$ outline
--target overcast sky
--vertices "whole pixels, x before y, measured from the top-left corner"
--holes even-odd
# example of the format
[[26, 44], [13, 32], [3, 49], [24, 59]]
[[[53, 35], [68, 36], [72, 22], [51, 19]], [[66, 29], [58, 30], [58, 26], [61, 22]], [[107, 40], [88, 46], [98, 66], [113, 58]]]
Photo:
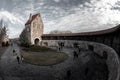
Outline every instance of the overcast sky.
[[9, 37], [15, 38], [13, 37], [18, 37], [21, 32], [25, 26], [24, 25], [28, 19], [30, 13], [34, 14], [36, 13], [40, 13], [42, 17], [44, 24], [44, 33], [49, 33], [50, 31], [57, 30], [69, 30], [76, 33], [81, 32], [83, 32], [92, 31], [105, 29], [113, 27], [119, 24], [120, 22], [120, 0], [0, 0], [0, 18], [4, 19], [4, 23], [8, 25], [8, 29], [9, 29], [8, 33]]

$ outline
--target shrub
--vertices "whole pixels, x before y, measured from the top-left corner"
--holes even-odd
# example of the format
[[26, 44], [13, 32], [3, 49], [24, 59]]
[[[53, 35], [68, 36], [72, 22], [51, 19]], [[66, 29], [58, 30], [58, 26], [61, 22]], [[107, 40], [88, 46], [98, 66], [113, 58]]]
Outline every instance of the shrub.
[[23, 42], [22, 41], [21, 46], [26, 47], [30, 47], [31, 44], [28, 42]]

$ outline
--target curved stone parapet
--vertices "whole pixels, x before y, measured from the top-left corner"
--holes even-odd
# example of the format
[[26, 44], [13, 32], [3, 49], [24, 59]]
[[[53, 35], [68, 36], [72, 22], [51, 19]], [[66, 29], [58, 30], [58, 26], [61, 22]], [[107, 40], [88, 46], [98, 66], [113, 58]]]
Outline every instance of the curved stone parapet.
[[74, 44], [76, 44], [80, 47], [78, 48], [89, 49], [89, 46], [92, 46], [93, 50], [97, 55], [104, 56], [103, 53], [106, 52], [107, 53], [107, 57], [106, 62], [108, 66], [109, 73], [109, 77], [108, 80], [119, 80], [119, 74], [120, 76], [119, 72], [120, 72], [119, 58], [115, 50], [112, 48], [106, 45], [100, 43], [85, 41], [81, 41], [73, 40], [75, 41], [71, 40], [43, 40], [42, 43], [43, 46], [48, 46], [49, 47], [53, 46], [56, 47], [54, 46], [58, 47], [59, 45], [57, 44], [61, 42], [64, 43], [65, 48], [66, 47], [73, 47], [74, 49]]
[[98, 31], [86, 32], [77, 33], [73, 33], [59, 34], [43, 34], [42, 36], [42, 40], [78, 40], [81, 41], [79, 40], [84, 41], [88, 41], [101, 43], [112, 47], [117, 53], [120, 57], [120, 25], [117, 25], [117, 26], [107, 29]]

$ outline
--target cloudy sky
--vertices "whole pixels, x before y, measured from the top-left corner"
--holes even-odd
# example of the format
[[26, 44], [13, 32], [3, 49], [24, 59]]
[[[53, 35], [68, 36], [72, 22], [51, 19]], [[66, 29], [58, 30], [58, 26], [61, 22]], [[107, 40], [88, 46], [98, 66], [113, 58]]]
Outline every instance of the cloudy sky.
[[105, 29], [113, 27], [119, 24], [120, 22], [120, 0], [0, 0], [0, 19], [3, 19], [5, 24], [7, 24], [8, 28], [8, 34], [10, 38], [18, 37], [21, 32], [25, 26], [24, 25], [27, 20], [28, 20], [29, 16], [30, 13], [34, 14], [37, 13], [41, 13], [42, 18], [44, 23], [44, 33], [49, 33], [50, 31], [57, 30], [69, 30], [76, 33], [81, 32], [83, 32], [92, 31]]

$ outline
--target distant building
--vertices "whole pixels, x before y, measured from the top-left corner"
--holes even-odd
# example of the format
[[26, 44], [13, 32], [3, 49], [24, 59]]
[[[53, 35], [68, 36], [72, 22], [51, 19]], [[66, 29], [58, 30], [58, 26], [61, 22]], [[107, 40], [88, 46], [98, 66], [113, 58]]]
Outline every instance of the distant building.
[[25, 23], [25, 27], [23, 31], [20, 36], [20, 39], [21, 43], [30, 43], [31, 45], [36, 44], [36, 45], [40, 45], [41, 37], [43, 34], [43, 22], [41, 18], [41, 16], [39, 13], [34, 15], [30, 14], [29, 20]]

